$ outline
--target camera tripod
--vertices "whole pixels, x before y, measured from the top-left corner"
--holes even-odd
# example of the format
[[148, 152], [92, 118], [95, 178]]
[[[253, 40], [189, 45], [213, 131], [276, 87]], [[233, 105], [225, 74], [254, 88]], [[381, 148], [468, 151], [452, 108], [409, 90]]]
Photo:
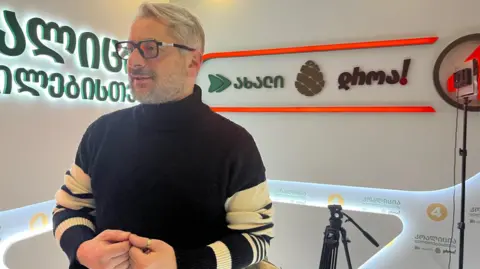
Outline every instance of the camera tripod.
[[350, 222], [361, 231], [366, 238], [374, 245], [378, 247], [379, 245], [375, 239], [369, 234], [365, 231], [350, 217], [346, 213], [342, 212], [342, 208], [341, 205], [329, 205], [328, 207], [332, 216], [329, 219], [330, 225], [326, 226], [324, 234], [324, 239], [321, 258], [320, 262], [319, 269], [336, 269], [337, 263], [338, 254], [338, 250], [340, 239], [344, 247], [347, 262], [348, 266], [348, 269], [352, 269], [350, 255], [348, 247], [348, 243], [351, 241], [347, 237], [347, 232], [342, 226], [342, 222], [343, 216], [347, 217], [345, 222]]

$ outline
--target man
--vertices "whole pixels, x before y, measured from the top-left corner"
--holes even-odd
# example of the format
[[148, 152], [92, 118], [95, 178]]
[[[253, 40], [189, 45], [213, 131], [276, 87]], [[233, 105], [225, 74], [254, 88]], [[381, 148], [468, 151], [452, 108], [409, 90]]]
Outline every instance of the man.
[[65, 176], [64, 184], [55, 196], [57, 204], [53, 214], [54, 235], [69, 259], [71, 269], [83, 268], [100, 269], [239, 269], [254, 265], [265, 259], [273, 233], [273, 210], [266, 182], [264, 165], [253, 138], [246, 130], [212, 111], [201, 101], [201, 90], [195, 81], [201, 67], [205, 41], [204, 32], [198, 20], [184, 9], [173, 5], [147, 3], [140, 6], [138, 14], [131, 27], [129, 40], [116, 44], [118, 56], [128, 60], [129, 80], [134, 97], [142, 104], [102, 116], [88, 127], [79, 145], [74, 164]]

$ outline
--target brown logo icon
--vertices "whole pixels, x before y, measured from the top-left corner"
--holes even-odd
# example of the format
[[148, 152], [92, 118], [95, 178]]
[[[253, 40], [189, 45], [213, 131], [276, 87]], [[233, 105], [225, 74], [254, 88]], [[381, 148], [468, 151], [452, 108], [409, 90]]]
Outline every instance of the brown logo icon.
[[323, 74], [320, 70], [319, 66], [313, 61], [309, 60], [301, 67], [300, 71], [297, 75], [297, 78], [295, 82], [295, 86], [298, 91], [302, 94], [306, 96], [314, 96], [321, 92], [324, 86], [325, 86], [325, 82], [323, 78]]

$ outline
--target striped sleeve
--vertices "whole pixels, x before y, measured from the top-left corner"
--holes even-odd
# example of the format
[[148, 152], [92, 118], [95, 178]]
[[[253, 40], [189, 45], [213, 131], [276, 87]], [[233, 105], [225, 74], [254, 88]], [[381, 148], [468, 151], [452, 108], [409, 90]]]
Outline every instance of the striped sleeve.
[[88, 140], [88, 129], [86, 134], [83, 138], [78, 149], [74, 163], [64, 176], [64, 183], [55, 195], [56, 205], [53, 212], [53, 234], [70, 261], [70, 266], [79, 266], [76, 257], [76, 253], [80, 244], [95, 237], [95, 203], [91, 188], [91, 181], [90, 177], [87, 173], [89, 155]]
[[209, 245], [205, 249], [187, 252], [176, 252], [178, 269], [242, 269], [258, 263], [267, 257], [270, 243], [274, 236], [274, 225], [273, 218], [274, 212], [265, 175], [265, 169], [259, 152], [253, 139], [249, 134], [248, 143], [244, 143], [234, 164], [232, 175], [230, 179], [230, 194], [225, 204], [226, 220], [231, 234]]
[[274, 235], [273, 230], [273, 207], [269, 195], [267, 183], [268, 182], [264, 181], [252, 187], [238, 192], [228, 199], [226, 206], [227, 210], [227, 222], [231, 230], [235, 232], [231, 236], [210, 245], [214, 252], [216, 259], [217, 269], [232, 269], [243, 268], [258, 263], [267, 257], [268, 250], [272, 239]]

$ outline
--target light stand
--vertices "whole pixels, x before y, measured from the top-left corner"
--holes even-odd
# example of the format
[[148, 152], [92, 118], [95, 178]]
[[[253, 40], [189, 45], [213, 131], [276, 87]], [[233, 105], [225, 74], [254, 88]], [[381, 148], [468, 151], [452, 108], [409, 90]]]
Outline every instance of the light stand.
[[343, 216], [347, 217], [345, 222], [350, 222], [361, 231], [364, 236], [374, 245], [378, 247], [379, 245], [374, 238], [359, 226], [352, 218], [342, 211], [341, 205], [329, 205], [328, 207], [332, 216], [329, 219], [330, 225], [326, 226], [324, 234], [324, 238], [321, 257], [319, 269], [336, 269], [338, 254], [338, 250], [340, 239], [344, 247], [347, 262], [348, 266], [348, 269], [352, 269], [351, 261], [349, 252], [348, 245], [351, 241], [347, 238], [347, 234], [346, 230], [342, 226], [342, 222]]
[[459, 251], [459, 265], [458, 269], [464, 269], [464, 254], [465, 224], [465, 212], [466, 190], [466, 169], [467, 147], [467, 132], [468, 106], [471, 101], [478, 96], [479, 88], [479, 64], [477, 59], [474, 59], [463, 64], [462, 68], [454, 73], [454, 85], [456, 92], [457, 100], [463, 99], [463, 109], [464, 113], [463, 122], [463, 139], [462, 148], [459, 149], [459, 154], [462, 158], [461, 183], [461, 204], [460, 221], [458, 224], [458, 229], [460, 230]]
[[466, 190], [466, 168], [467, 146], [467, 125], [468, 105], [470, 101], [468, 97], [464, 98], [463, 111], [464, 109], [463, 128], [463, 143], [462, 148], [459, 149], [459, 154], [462, 158], [461, 183], [461, 212], [460, 221], [458, 224], [458, 229], [460, 230], [459, 251], [459, 269], [463, 269], [464, 257], [464, 247], [465, 225], [465, 212]]

